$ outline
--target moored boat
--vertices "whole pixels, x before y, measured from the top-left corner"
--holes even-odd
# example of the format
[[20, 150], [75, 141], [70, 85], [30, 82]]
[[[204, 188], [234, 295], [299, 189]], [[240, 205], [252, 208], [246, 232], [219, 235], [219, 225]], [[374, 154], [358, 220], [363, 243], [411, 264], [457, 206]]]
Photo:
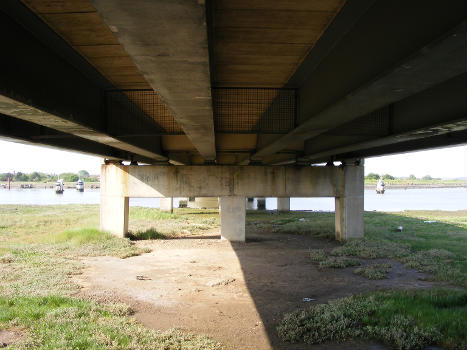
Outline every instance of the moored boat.
[[55, 187], [55, 192], [58, 194], [63, 194], [64, 190], [64, 185], [63, 180], [60, 179], [56, 182]]
[[84, 182], [82, 180], [78, 180], [78, 182], [76, 184], [76, 190], [80, 192], [84, 192]]
[[384, 182], [380, 179], [379, 179], [376, 186], [376, 193], [379, 194], [384, 194], [385, 190], [385, 186]]

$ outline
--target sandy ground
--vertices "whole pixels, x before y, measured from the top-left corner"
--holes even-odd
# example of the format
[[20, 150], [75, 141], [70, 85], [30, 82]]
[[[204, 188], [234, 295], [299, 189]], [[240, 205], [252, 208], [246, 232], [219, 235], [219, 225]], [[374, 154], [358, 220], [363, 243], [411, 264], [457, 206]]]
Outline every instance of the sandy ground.
[[[138, 242], [138, 245], [150, 247], [153, 251], [145, 255], [124, 259], [109, 257], [83, 258], [85, 265], [84, 273], [76, 277], [84, 295], [107, 299], [120, 300], [130, 304], [135, 311], [135, 317], [148, 327], [164, 330], [175, 327], [199, 333], [204, 333], [225, 344], [227, 349], [335, 349], [335, 344], [315, 346], [283, 343], [277, 337], [275, 328], [284, 313], [315, 303], [323, 303], [331, 299], [366, 291], [391, 288], [420, 288], [433, 286], [430, 282], [423, 281], [424, 275], [407, 269], [399, 263], [391, 262], [393, 267], [388, 280], [372, 281], [353, 274], [353, 268], [321, 270], [311, 263], [308, 253], [309, 248], [327, 248], [338, 246], [336, 242], [290, 234], [272, 234], [248, 232], [248, 243], [231, 244], [219, 239], [219, 232], [210, 231], [201, 236], [191, 236], [175, 239]], [[339, 345], [348, 349], [380, 349], [385, 347], [375, 344], [353, 342]], [[316, 300], [305, 303], [302, 298], [311, 298]]]

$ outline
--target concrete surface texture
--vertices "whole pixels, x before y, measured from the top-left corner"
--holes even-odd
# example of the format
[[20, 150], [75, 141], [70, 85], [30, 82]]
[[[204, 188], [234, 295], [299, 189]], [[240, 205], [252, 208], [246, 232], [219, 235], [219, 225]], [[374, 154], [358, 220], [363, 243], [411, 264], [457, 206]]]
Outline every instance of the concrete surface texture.
[[195, 197], [193, 201], [188, 201], [188, 207], [192, 208], [203, 209], [218, 209], [219, 207], [219, 199], [216, 197]]
[[172, 213], [173, 211], [173, 197], [169, 197], [167, 198], [161, 198], [160, 201], [160, 210], [164, 212], [168, 212]]
[[290, 197], [278, 197], [277, 200], [277, 210], [280, 211], [290, 211]]
[[230, 197], [220, 197], [220, 201], [221, 235], [222, 239], [234, 242], [245, 242], [245, 228], [246, 204], [245, 197], [239, 196], [232, 196]]

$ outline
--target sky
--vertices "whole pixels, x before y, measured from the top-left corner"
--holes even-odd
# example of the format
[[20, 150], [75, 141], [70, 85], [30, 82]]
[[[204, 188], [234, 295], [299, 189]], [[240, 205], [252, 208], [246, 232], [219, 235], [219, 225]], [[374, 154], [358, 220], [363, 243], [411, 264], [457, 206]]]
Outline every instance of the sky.
[[[371, 172], [381, 174], [390, 174], [397, 177], [408, 176], [413, 173], [416, 177], [428, 176], [443, 178], [452, 178], [467, 177], [467, 146], [462, 146], [378, 157], [369, 158], [365, 159], [365, 175]], [[57, 174], [65, 172], [77, 172], [81, 170], [86, 170], [91, 174], [99, 174], [102, 158], [74, 152], [65, 151], [44, 147], [28, 145], [0, 140], [0, 173], [18, 171], [28, 173], [35, 171]]]

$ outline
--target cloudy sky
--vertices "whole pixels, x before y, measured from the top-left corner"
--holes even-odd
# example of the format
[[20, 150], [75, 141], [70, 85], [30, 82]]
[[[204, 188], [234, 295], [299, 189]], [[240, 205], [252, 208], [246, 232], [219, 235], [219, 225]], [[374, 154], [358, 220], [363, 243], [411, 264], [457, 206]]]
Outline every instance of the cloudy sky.
[[[450, 178], [467, 177], [467, 146], [455, 147], [408, 153], [389, 156], [369, 158], [365, 159], [365, 173], [373, 172], [381, 174], [389, 173], [394, 176], [406, 176], [413, 174], [418, 177], [429, 175], [433, 177]], [[93, 174], [99, 174], [102, 158], [77, 153], [42, 147], [19, 144], [0, 140], [0, 173], [18, 171], [29, 173], [33, 171], [38, 171], [47, 173], [76, 172], [83, 169]]]

